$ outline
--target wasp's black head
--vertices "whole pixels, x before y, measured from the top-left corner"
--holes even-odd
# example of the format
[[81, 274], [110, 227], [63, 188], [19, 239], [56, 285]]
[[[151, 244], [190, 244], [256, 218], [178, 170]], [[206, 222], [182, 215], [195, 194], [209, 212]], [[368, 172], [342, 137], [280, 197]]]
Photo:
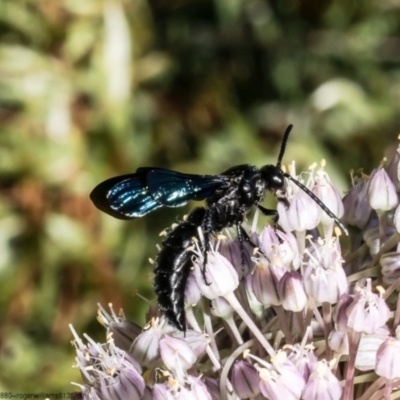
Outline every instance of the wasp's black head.
[[272, 165], [267, 165], [260, 168], [260, 172], [265, 182], [265, 188], [275, 193], [277, 191], [285, 191], [285, 180], [283, 171], [279, 167]]
[[278, 158], [277, 165], [268, 165], [264, 166], [259, 170], [265, 182], [265, 189], [270, 191], [281, 201], [287, 202], [286, 195], [285, 178], [285, 174], [281, 169], [281, 165], [289, 135], [294, 125], [289, 125], [285, 131], [281, 146], [280, 152]]

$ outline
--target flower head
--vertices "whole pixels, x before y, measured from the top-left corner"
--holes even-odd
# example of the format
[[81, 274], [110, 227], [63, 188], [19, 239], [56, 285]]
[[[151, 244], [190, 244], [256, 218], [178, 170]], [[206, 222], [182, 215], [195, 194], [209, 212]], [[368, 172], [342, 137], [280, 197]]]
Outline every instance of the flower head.
[[[85, 345], [75, 332], [71, 325], [71, 329], [75, 337], [75, 345], [77, 352], [77, 364], [87, 384], [87, 392], [100, 399], [107, 398], [111, 399], [116, 398], [141, 398], [144, 392], [145, 387], [145, 383], [141, 375], [141, 368], [138, 362], [126, 352], [117, 348], [112, 340], [105, 344], [100, 344], [95, 342], [86, 335], [89, 345]], [[83, 358], [86, 361], [82, 362]]]
[[228, 259], [223, 256], [219, 253], [211, 250], [208, 255], [208, 261], [205, 267], [205, 280], [202, 272], [203, 270], [203, 263], [201, 258], [195, 262], [194, 269], [194, 277], [199, 288], [203, 295], [209, 299], [214, 299], [220, 296], [223, 296], [234, 291], [239, 284], [239, 277], [237, 272]]
[[[344, 199], [345, 221], [354, 226], [349, 239], [342, 242], [327, 231], [325, 225], [333, 225], [312, 198], [289, 181], [287, 193], [290, 206], [286, 209], [283, 202], [277, 206], [284, 232], [267, 225], [258, 236], [255, 230], [257, 217], [252, 224], [252, 232], [248, 233], [251, 243], [240, 244], [238, 239], [221, 241], [219, 233], [205, 229], [203, 222], [207, 207], [199, 208], [186, 225], [180, 224], [168, 238], [169, 251], [164, 257], [183, 253], [190, 266], [185, 271], [188, 275], [184, 298], [189, 329], [183, 332], [168, 324], [165, 318], [149, 318], [150, 322], [142, 329], [126, 320], [124, 315], [100, 309], [99, 320], [107, 330], [107, 343], [99, 344], [87, 337], [86, 344], [75, 333], [76, 365], [81, 371], [84, 383], [79, 386], [85, 399], [115, 399], [120, 398], [182, 400], [218, 400], [222, 398], [315, 399], [338, 399], [341, 395], [341, 387], [332, 370], [346, 371], [343, 400], [352, 400], [355, 369], [361, 380], [365, 371], [375, 371], [383, 377], [377, 382], [386, 381], [386, 395], [398, 374], [400, 327], [396, 332], [396, 339], [391, 335], [399, 320], [399, 241], [395, 226], [400, 225], [400, 212], [386, 213], [391, 198], [390, 183], [378, 216], [369, 203], [379, 190], [371, 187], [373, 179], [387, 181], [380, 168], [370, 179], [360, 179]], [[307, 185], [339, 218], [342, 214], [340, 196], [323, 169], [309, 173]], [[358, 386], [357, 396], [363, 397], [362, 390], [375, 384]], [[230, 237], [238, 227], [233, 226], [222, 233]], [[321, 222], [325, 239], [320, 238], [316, 226]], [[174, 292], [165, 291], [175, 305]], [[370, 395], [378, 398], [382, 393], [380, 388]], [[379, 283], [389, 286], [385, 294]], [[395, 317], [386, 325], [391, 314]], [[244, 361], [237, 360], [243, 353]], [[246, 229], [246, 220], [240, 228]], [[158, 264], [166, 261], [159, 257]], [[382, 201], [382, 192], [377, 200]]]

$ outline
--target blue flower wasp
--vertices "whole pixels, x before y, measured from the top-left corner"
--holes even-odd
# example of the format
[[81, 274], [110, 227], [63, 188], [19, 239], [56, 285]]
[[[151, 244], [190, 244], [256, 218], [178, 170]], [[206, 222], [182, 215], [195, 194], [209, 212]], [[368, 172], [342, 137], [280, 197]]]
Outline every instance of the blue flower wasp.
[[[243, 242], [251, 240], [242, 226], [245, 216], [253, 207], [257, 207], [264, 215], [277, 217], [276, 210], [265, 209], [261, 204], [264, 199], [266, 191], [270, 191], [281, 201], [288, 205], [288, 201], [285, 196], [285, 178], [291, 180], [304, 191], [346, 232], [345, 228], [337, 217], [306, 187], [290, 175], [282, 171], [281, 165], [292, 124], [285, 131], [276, 165], [266, 165], [259, 168], [249, 164], [234, 166], [218, 175], [202, 175], [186, 174], [166, 169], [146, 167], [138, 168], [135, 173], [110, 178], [96, 186], [89, 196], [97, 208], [114, 217], [121, 219], [129, 219], [141, 217], [160, 207], [181, 207], [191, 200], [199, 201], [205, 200], [206, 206], [196, 208], [188, 215], [187, 219], [166, 235], [162, 243], [162, 247], [155, 261], [154, 270], [154, 285], [159, 307], [169, 322], [181, 331], [186, 331], [186, 321], [184, 307], [184, 295], [186, 283], [192, 265], [191, 252], [186, 250], [194, 244], [194, 238], [198, 239], [198, 227], [203, 231], [205, 258], [209, 249], [211, 236], [229, 227], [236, 227], [238, 238], [242, 247], [242, 260], [243, 258]], [[203, 278], [205, 279], [206, 260], [203, 267]]]

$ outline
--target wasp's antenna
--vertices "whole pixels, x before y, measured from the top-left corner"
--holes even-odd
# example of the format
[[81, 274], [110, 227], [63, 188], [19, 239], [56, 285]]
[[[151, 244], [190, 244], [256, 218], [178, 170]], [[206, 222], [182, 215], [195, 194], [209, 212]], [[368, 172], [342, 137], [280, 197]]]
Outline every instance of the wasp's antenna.
[[289, 135], [293, 127], [293, 126], [291, 123], [286, 129], [282, 142], [282, 143], [279, 155], [278, 157], [277, 168], [279, 168], [281, 167], [281, 163], [285, 152], [285, 150]]
[[348, 232], [347, 230], [342, 223], [334, 213], [328, 209], [326, 205], [312, 192], [304, 185], [287, 173], [283, 173], [285, 177], [290, 180], [294, 183], [299, 187], [318, 204], [321, 208], [323, 210], [334, 220], [344, 233], [348, 236]]

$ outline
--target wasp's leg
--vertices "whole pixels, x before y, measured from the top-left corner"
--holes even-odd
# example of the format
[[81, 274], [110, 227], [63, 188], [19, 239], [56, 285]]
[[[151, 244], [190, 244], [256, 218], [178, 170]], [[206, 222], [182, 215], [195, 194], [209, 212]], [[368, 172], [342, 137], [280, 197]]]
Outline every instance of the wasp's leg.
[[207, 209], [202, 226], [203, 230], [204, 242], [204, 261], [202, 269], [202, 274], [204, 281], [206, 285], [211, 285], [211, 282], [209, 283], [206, 278], [206, 267], [208, 260], [208, 253], [210, 250], [210, 243], [211, 239], [210, 238], [211, 234], [213, 231], [214, 224], [212, 209]]
[[245, 229], [239, 224], [237, 226], [237, 231], [241, 249], [242, 267], [242, 275], [244, 271], [245, 262], [244, 249], [243, 243], [246, 242], [250, 245], [255, 249], [257, 249], [258, 253], [265, 256], [263, 252], [259, 249], [259, 246], [252, 241], [251, 238]]
[[237, 224], [237, 233], [240, 245], [241, 253], [241, 262], [242, 260], [241, 271], [242, 275], [243, 275], [245, 268], [245, 261], [244, 242], [245, 242], [252, 246], [255, 250], [256, 248], [260, 254], [264, 255], [262, 251], [259, 249], [258, 245], [254, 243], [251, 239], [251, 238], [247, 232], [242, 226], [241, 224]]
[[249, 236], [239, 222], [236, 226], [237, 228], [237, 235], [239, 240], [241, 255], [241, 275], [243, 276], [245, 269], [245, 262], [244, 243], [245, 241], [251, 243], [252, 243]]
[[263, 215], [268, 216], [275, 216], [275, 218], [278, 214], [277, 210], [266, 209], [266, 208], [258, 204], [257, 207], [262, 213]]
[[[270, 216], [274, 216], [273, 221], [273, 226], [276, 233], [277, 230], [279, 218], [279, 215], [277, 211], [278, 210], [273, 210], [267, 209], [259, 205], [257, 205], [257, 208], [264, 214], [262, 215]], [[282, 243], [282, 241], [280, 237], [278, 236], [280, 243]]]
[[263, 215], [268, 216], [274, 216], [273, 220], [274, 226], [275, 231], [277, 228], [279, 217], [277, 210], [266, 209], [260, 205], [257, 205], [257, 208], [261, 211]]

